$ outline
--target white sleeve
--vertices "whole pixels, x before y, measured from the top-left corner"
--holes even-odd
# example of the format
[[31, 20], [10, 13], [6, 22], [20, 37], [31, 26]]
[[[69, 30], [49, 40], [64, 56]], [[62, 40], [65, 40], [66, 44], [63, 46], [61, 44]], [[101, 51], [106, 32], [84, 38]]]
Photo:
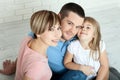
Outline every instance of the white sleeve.
[[67, 51], [71, 53], [72, 54], [74, 54], [75, 50], [75, 46], [74, 42], [71, 42], [67, 48]]
[[106, 48], [105, 42], [102, 40], [100, 42], [100, 51], [103, 52]]

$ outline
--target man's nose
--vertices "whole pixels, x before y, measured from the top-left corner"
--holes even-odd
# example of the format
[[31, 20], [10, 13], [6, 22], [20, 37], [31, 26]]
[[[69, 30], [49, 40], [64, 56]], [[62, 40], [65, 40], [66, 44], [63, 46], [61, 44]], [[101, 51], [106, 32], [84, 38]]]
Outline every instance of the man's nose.
[[76, 30], [76, 27], [74, 26], [70, 29], [73, 34]]

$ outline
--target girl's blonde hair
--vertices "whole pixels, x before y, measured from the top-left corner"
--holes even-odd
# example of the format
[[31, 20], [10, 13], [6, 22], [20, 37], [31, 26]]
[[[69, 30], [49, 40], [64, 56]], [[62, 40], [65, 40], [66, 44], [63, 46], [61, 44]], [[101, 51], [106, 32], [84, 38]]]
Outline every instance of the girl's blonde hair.
[[[91, 54], [93, 58], [93, 59], [98, 60], [100, 56], [100, 42], [101, 38], [100, 25], [99, 24], [94, 18], [90, 17], [86, 17], [84, 22], [90, 22], [93, 26], [95, 30], [94, 33], [94, 38], [89, 42], [89, 46], [91, 50]], [[97, 53], [97, 54], [96, 55], [96, 53]]]
[[60, 24], [60, 20], [59, 16], [55, 13], [51, 11], [45, 10], [40, 10], [42, 11], [38, 11], [34, 13], [31, 17], [30, 23], [31, 29], [35, 36], [37, 35], [35, 34], [40, 34], [44, 32], [45, 32], [46, 29], [48, 29], [48, 30], [52, 27], [58, 23], [59, 24]]

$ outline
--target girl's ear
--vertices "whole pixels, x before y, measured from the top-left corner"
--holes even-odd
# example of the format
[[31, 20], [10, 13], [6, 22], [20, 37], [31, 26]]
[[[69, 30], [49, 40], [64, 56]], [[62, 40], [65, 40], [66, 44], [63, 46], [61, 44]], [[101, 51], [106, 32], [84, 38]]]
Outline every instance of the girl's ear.
[[94, 39], [96, 35], [96, 34], [94, 31], [93, 36]]

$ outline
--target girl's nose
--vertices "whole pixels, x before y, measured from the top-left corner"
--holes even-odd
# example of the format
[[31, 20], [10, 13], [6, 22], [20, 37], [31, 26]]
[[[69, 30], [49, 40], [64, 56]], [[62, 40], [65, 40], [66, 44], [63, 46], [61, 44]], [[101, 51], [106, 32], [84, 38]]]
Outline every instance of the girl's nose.
[[85, 27], [83, 27], [82, 30], [85, 30]]

